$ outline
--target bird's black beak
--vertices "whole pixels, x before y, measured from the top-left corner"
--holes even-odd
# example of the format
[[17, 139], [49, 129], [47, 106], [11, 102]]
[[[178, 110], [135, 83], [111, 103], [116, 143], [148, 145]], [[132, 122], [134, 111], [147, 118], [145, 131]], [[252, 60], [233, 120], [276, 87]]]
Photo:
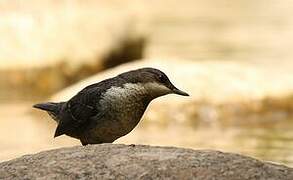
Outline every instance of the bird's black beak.
[[172, 90], [173, 93], [176, 94], [184, 96], [189, 96], [189, 94], [185, 92], [178, 89], [179, 88], [174, 87]]

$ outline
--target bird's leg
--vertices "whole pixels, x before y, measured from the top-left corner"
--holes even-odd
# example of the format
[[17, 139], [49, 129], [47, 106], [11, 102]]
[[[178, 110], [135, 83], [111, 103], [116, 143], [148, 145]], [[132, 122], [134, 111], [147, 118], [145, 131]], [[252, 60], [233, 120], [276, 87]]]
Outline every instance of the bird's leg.
[[81, 140], [80, 139], [82, 146], [84, 146], [88, 145], [88, 143]]

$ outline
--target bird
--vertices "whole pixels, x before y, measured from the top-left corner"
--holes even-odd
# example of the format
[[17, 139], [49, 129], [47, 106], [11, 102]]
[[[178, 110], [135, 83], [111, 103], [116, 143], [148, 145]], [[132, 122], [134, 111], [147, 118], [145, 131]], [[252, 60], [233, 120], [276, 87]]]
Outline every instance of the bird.
[[58, 125], [55, 131], [54, 138], [64, 134], [74, 138], [79, 139], [82, 145], [92, 144], [111, 143], [130, 132], [136, 127], [143, 115], [150, 102], [158, 97], [170, 94], [176, 94], [184, 96], [190, 96], [187, 93], [177, 88], [172, 84], [167, 75], [158, 69], [149, 67], [145, 67], [139, 69], [131, 70], [120, 74], [116, 76], [87, 86], [67, 101], [59, 102], [46, 102], [33, 105], [32, 107], [45, 111], [50, 115], [52, 119], [56, 121]]

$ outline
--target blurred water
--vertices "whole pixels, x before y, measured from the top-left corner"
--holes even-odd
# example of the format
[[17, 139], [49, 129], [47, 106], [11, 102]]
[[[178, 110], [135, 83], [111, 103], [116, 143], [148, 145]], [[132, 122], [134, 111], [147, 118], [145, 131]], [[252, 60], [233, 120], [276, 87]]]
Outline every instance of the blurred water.
[[[293, 67], [292, 55], [293, 39], [293, 0], [280, 1], [266, 0], [253, 1], [245, 0], [232, 1], [226, 0], [221, 1], [207, 0], [185, 0], [181, 1], [169, 0], [166, 7], [166, 1], [148, 0], [142, 11], [146, 9], [146, 14], [151, 14], [147, 44], [145, 52], [145, 57], [179, 58], [186, 58], [196, 60], [220, 60], [247, 61], [263, 66], [272, 66], [283, 71], [292, 71]], [[210, 124], [198, 123], [192, 126], [175, 124], [170, 123], [163, 127], [144, 121], [130, 134], [118, 140], [117, 143], [135, 143], [187, 147], [197, 149], [209, 148], [245, 154], [266, 160], [280, 162], [293, 166], [293, 124], [292, 119], [284, 119], [265, 123], [229, 125], [222, 126], [217, 124]], [[64, 136], [53, 139], [55, 123], [43, 113], [37, 113], [31, 109], [32, 102], [0, 102], [0, 161], [6, 160], [26, 154], [58, 147], [80, 145], [79, 141]]]
[[293, 68], [291, 61], [292, 56], [293, 38], [292, 32], [293, 28], [293, 0], [278, 1], [268, 0], [252, 1], [242, 0], [232, 1], [224, 0], [220, 1], [206, 0], [184, 0], [179, 3], [174, 0], [168, 0], [168, 6], [162, 1], [156, 1], [157, 8], [150, 8], [153, 15], [150, 21], [150, 34], [149, 43], [145, 52], [146, 57], [161, 57], [166, 59], [175, 57], [192, 59], [197, 60], [226, 60], [256, 62], [263, 65], [280, 63], [289, 64]]
[[[191, 59], [198, 61], [210, 60], [223, 61], [243, 61], [254, 64], [256, 66], [269, 66], [282, 71], [287, 71], [291, 72], [293, 69], [292, 53], [293, 41], [293, 0], [280, 1], [266, 0], [255, 1], [243, 0], [232, 1], [226, 0], [219, 1], [207, 0], [185, 0], [181, 1], [169, 0], [167, 7], [165, 2], [156, 1], [157, 8], [152, 9], [153, 17], [150, 21], [151, 26], [149, 43], [145, 52], [147, 57], [160, 57], [167, 60], [173, 57]], [[159, 145], [163, 143], [167, 145], [174, 145], [195, 148], [210, 148], [241, 153], [251, 155], [262, 159], [286, 163], [293, 166], [293, 134], [292, 130], [293, 124], [292, 119], [284, 119], [262, 123], [252, 124], [248, 123], [236, 126], [228, 126], [222, 127], [215, 125], [201, 125], [191, 128], [186, 126], [184, 127], [173, 126], [165, 128], [147, 128], [142, 130], [134, 131], [138, 135], [132, 137], [139, 142], [154, 144]], [[259, 116], [258, 120], [263, 122]]]
[[292, 120], [271, 123], [269, 127], [263, 127], [262, 125], [254, 126], [230, 126], [224, 127], [205, 125], [201, 125], [191, 128], [188, 126], [172, 126], [171, 124], [167, 127], [154, 127], [142, 126], [133, 132], [133, 134], [123, 138], [119, 141], [128, 143], [133, 142], [156, 145], [161, 145], [185, 147], [195, 149], [210, 149], [243, 154], [255, 157], [263, 160], [283, 163], [292, 166], [293, 164], [293, 134], [291, 130], [292, 124]]
[[[268, 122], [265, 126], [259, 123], [255, 124], [227, 125], [196, 123], [192, 125], [183, 124], [179, 125], [173, 122], [160, 126], [155, 123], [150, 123], [145, 119], [128, 135], [117, 140], [115, 143], [140, 144], [147, 144], [165, 146], [174, 146], [198, 149], [212, 149], [244, 154], [249, 155], [264, 160], [278, 162], [293, 166], [293, 131], [291, 131], [293, 124], [293, 120], [283, 120]], [[34, 111], [31, 108], [32, 103], [12, 103], [10, 104], [0, 104], [1, 109], [0, 114], [1, 119], [0, 124], [0, 140], [1, 144], [0, 149], [0, 161], [6, 160], [17, 157], [21, 155], [34, 153], [39, 151], [68, 146], [80, 145], [79, 141], [66, 136], [62, 136], [54, 139], [53, 135], [56, 125], [47, 114]]]

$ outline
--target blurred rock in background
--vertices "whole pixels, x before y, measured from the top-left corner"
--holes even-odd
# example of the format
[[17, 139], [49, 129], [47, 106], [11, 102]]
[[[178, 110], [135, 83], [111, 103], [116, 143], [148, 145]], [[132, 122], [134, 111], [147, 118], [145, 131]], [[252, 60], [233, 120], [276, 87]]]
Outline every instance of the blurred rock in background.
[[[3, 1], [0, 5], [1, 12], [0, 21], [0, 75], [1, 99], [10, 98], [19, 93], [23, 93], [15, 99], [26, 98], [32, 89], [35, 94], [50, 94], [85, 77], [118, 64], [143, 57], [168, 59], [169, 58], [184, 58], [198, 61], [207, 60], [224, 60], [243, 61], [261, 64], [265, 66], [271, 65], [281, 69], [293, 66], [290, 60], [293, 40], [291, 36], [293, 21], [290, 15], [291, 11], [289, 0], [276, 3], [272, 1], [223, 1], [215, 2], [211, 0], [184, 0], [180, 2], [173, 0], [164, 1], [144, 0], [126, 0], [122, 2], [117, 0], [79, 1], [30, 0], [25, 2], [13, 1]], [[14, 89], [22, 88], [21, 92]]]
[[0, 99], [10, 99], [16, 96], [15, 99], [27, 98], [34, 98], [38, 95], [47, 95], [60, 89], [65, 86], [92, 74], [121, 63], [141, 58], [145, 44], [144, 33], [141, 27], [139, 14], [133, 10], [127, 3], [121, 3], [112, 0], [108, 1], [48, 1], [50, 0], [40, 1], [31, 0], [26, 2], [18, 1], [3, 1], [0, 5], [0, 73]]
[[52, 97], [52, 102], [65, 101], [69, 99], [85, 87], [89, 85], [114, 76], [126, 71], [143, 67], [155, 67], [165, 72], [173, 83], [177, 86], [190, 94], [190, 97], [184, 98], [173, 95], [164, 96], [158, 100], [154, 100], [145, 118], [148, 119], [145, 123], [150, 122], [161, 124], [187, 123], [189, 125], [198, 121], [205, 121], [211, 123], [223, 123], [242, 124], [255, 122], [258, 123], [271, 121], [277, 121], [278, 116], [272, 116], [273, 113], [281, 114], [280, 119], [291, 117], [293, 113], [292, 109], [293, 105], [293, 80], [291, 72], [279, 72], [278, 69], [270, 68], [264, 68], [261, 66], [253, 66], [249, 63], [228, 61], [224, 62], [214, 61], [206, 61], [202, 62], [180, 59], [168, 59], [168, 61], [157, 59], [147, 59], [129, 63], [105, 71], [69, 87]]
[[[57, 147], [69, 146], [80, 142], [64, 136], [54, 139], [52, 137], [56, 124], [44, 113], [32, 113], [31, 106], [36, 99], [47, 101], [51, 95], [55, 94], [51, 100], [68, 99], [85, 86], [127, 70], [145, 66], [157, 67], [166, 72], [177, 86], [191, 94], [190, 98], [180, 98], [174, 95], [157, 99], [151, 105], [142, 122], [133, 132], [117, 141], [124, 143], [137, 143], [178, 146], [194, 148], [211, 148], [247, 154], [266, 160], [282, 162], [293, 166], [293, 120], [293, 80], [292, 71], [293, 23], [292, 12], [293, 4], [291, 0], [277, 1], [268, 0], [253, 1], [241, 0], [237, 1], [189, 0], [176, 1], [172, 0], [163, 1], [159, 0], [76, 0], [70, 1], [38, 0], [29, 0], [24, 2], [14, 1], [0, 1], [0, 119], [1, 135], [0, 160], [8, 159], [19, 155]], [[114, 67], [133, 60], [137, 61]], [[72, 84], [68, 89], [60, 90]]]

